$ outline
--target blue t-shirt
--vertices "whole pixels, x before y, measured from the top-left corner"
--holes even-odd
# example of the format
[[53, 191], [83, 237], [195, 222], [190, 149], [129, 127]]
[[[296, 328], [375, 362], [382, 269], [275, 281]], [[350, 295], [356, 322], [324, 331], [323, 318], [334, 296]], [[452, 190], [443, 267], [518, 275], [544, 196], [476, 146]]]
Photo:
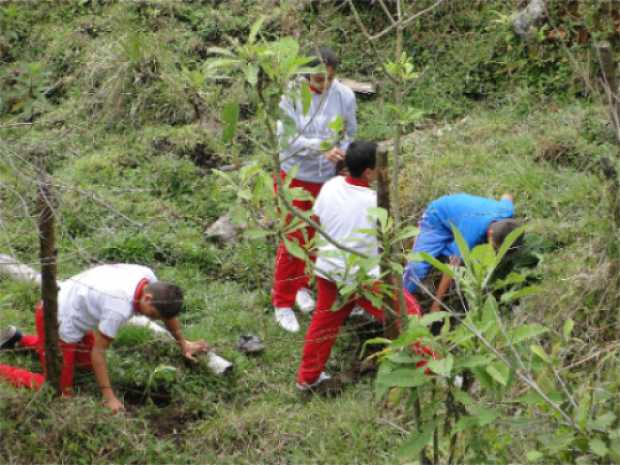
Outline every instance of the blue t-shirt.
[[[486, 234], [490, 224], [496, 221], [514, 217], [514, 207], [512, 201], [505, 199], [499, 201], [463, 193], [460, 193], [441, 197], [430, 203], [427, 209], [428, 220], [434, 223], [439, 221], [448, 231], [452, 231], [452, 226], [456, 227], [463, 236], [470, 249], [486, 241]], [[460, 256], [459, 248], [453, 240], [447, 247], [450, 255]]]

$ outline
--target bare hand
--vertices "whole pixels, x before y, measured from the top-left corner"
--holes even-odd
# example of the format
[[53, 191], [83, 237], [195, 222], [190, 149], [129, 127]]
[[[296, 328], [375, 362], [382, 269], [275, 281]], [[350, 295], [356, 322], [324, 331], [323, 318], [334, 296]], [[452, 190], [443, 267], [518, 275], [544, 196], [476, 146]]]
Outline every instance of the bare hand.
[[345, 154], [341, 149], [337, 147], [334, 147], [328, 151], [324, 153], [325, 158], [334, 164], [340, 161], [344, 160]]
[[456, 256], [451, 256], [449, 260], [449, 264], [453, 266], [457, 267], [461, 265], [461, 261], [460, 257]]
[[116, 414], [125, 410], [123, 403], [117, 398], [116, 397], [112, 397], [110, 398], [105, 400], [105, 406], [111, 410], [113, 414]]
[[182, 349], [183, 356], [188, 360], [195, 361], [194, 355], [200, 353], [206, 352], [210, 350], [210, 348], [206, 341], [201, 340], [199, 341], [186, 341]]

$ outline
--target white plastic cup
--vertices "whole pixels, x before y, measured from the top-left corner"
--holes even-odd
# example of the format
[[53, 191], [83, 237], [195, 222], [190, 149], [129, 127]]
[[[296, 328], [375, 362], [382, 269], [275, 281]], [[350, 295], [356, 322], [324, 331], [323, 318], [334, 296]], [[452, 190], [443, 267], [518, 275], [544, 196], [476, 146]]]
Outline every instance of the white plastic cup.
[[207, 354], [207, 366], [214, 374], [222, 376], [230, 372], [234, 367], [232, 363], [216, 354], [216, 353], [210, 350]]

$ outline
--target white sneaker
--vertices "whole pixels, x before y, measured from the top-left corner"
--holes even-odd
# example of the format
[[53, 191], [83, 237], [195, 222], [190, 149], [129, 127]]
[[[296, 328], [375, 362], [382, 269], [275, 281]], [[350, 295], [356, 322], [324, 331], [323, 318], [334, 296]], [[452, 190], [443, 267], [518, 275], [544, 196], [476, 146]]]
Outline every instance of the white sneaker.
[[300, 327], [296, 317], [292, 309], [287, 307], [281, 308], [275, 308], [275, 317], [276, 321], [281, 327], [287, 331], [295, 333], [299, 331]]
[[331, 379], [331, 377], [328, 373], [324, 372], [321, 372], [318, 378], [315, 382], [310, 384], [306, 383], [296, 383], [296, 386], [298, 390], [302, 391], [306, 391], [311, 390], [315, 388], [320, 384], [325, 381]]
[[296, 305], [301, 312], [306, 314], [311, 313], [314, 309], [316, 304], [314, 299], [311, 294], [310, 290], [306, 288], [302, 288], [297, 292], [295, 301]]
[[357, 305], [356, 304], [350, 314], [350, 316], [356, 317], [365, 316], [366, 314], [366, 312], [361, 306]]
[[11, 325], [0, 331], [0, 350], [9, 349], [14, 348], [17, 343], [21, 340], [22, 335], [20, 331], [16, 327]]

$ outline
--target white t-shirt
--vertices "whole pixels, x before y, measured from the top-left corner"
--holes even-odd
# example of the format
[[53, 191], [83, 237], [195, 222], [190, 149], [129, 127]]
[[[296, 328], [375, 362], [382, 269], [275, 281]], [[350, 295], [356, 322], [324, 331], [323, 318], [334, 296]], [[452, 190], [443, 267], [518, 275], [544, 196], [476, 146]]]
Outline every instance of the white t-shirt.
[[[313, 210], [325, 232], [337, 241], [368, 256], [378, 256], [378, 246], [376, 237], [359, 231], [366, 229], [376, 229], [375, 220], [370, 219], [368, 215], [368, 209], [376, 207], [377, 203], [376, 193], [368, 187], [351, 184], [344, 176], [337, 176], [324, 184], [314, 204]], [[360, 266], [354, 265], [347, 268], [347, 261], [350, 254], [338, 248], [319, 236], [319, 244], [315, 269], [315, 274], [331, 281], [344, 281], [348, 283], [352, 282]], [[380, 272], [377, 265], [368, 272], [370, 276], [378, 277]]]
[[59, 337], [65, 342], [72, 343], [80, 341], [88, 331], [97, 329], [106, 336], [114, 338], [121, 326], [133, 316], [133, 301], [135, 292], [138, 285], [143, 279], [153, 282], [158, 281], [152, 270], [144, 266], [127, 264], [111, 264], [97, 266], [72, 277], [61, 283], [58, 298]]

